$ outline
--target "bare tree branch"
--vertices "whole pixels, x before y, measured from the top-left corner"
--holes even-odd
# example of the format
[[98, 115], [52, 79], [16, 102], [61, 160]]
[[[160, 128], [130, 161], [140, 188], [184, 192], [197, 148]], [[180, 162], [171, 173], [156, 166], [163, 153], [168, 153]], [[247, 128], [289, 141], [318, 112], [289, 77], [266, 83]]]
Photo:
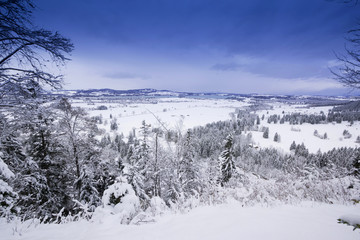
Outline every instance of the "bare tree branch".
[[35, 7], [31, 0], [5, 0], [0, 2], [0, 96], [0, 100], [12, 96], [20, 96], [24, 98], [37, 95], [43, 90], [43, 87], [48, 86], [52, 88], [60, 88], [62, 81], [62, 75], [54, 75], [48, 72], [46, 66], [46, 62], [54, 62], [59, 66], [63, 65], [66, 61], [71, 60], [67, 57], [73, 49], [73, 45], [69, 39], [63, 37], [57, 32], [53, 32], [33, 26], [30, 20], [32, 11]]

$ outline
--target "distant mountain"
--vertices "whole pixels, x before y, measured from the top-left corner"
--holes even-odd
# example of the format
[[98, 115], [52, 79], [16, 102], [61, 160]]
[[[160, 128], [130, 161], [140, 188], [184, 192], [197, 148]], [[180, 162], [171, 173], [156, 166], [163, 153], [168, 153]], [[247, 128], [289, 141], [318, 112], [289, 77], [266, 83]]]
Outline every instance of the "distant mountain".
[[334, 105], [333, 101], [337, 102], [348, 101], [352, 99], [341, 96], [336, 97], [330, 96], [315, 96], [303, 95], [301, 96], [287, 95], [255, 94], [257, 93], [245, 94], [230, 93], [212, 92], [182, 92], [167, 90], [160, 90], [148, 88], [142, 89], [121, 90], [117, 90], [106, 88], [103, 89], [71, 90], [57, 90], [50, 93], [53, 95], [57, 95], [71, 97], [146, 97], [185, 97], [208, 98], [218, 98], [239, 100], [243, 100], [246, 98], [250, 98], [256, 101], [256, 100], [265, 101], [269, 100], [286, 101], [294, 101], [305, 102], [315, 104], [321, 102], [321, 104], [328, 103], [330, 100]]

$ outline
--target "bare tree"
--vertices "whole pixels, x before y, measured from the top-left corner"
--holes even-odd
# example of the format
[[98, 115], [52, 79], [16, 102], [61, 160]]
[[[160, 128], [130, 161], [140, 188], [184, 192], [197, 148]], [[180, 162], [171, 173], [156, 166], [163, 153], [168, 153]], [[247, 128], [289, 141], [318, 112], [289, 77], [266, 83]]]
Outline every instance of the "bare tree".
[[[345, 47], [346, 53], [341, 55], [337, 54], [336, 56], [341, 63], [341, 66], [336, 69], [331, 69], [331, 71], [334, 75], [336, 80], [343, 84], [344, 86], [349, 87], [355, 89], [360, 89], [360, 21], [357, 25], [358, 27], [349, 31], [346, 40], [348, 44]], [[358, 3], [358, 0], [344, 0], [341, 2], [347, 3], [354, 4], [355, 8]]]
[[52, 88], [60, 88], [62, 83], [62, 76], [50, 73], [48, 64], [60, 67], [68, 60], [67, 56], [73, 49], [73, 45], [69, 39], [63, 37], [57, 32], [53, 32], [34, 26], [31, 21], [32, 10], [36, 7], [31, 0], [2, 0], [0, 3], [0, 99], [18, 97], [25, 98], [36, 97], [43, 89], [45, 85]]
[[360, 89], [360, 23], [359, 28], [349, 31], [349, 37], [346, 38], [350, 45], [351, 46], [346, 46], [346, 54], [341, 55], [337, 55], [338, 60], [342, 62], [342, 65], [335, 70], [333, 68], [331, 71], [334, 75], [336, 80], [337, 80], [345, 86], [350, 87], [354, 89]]

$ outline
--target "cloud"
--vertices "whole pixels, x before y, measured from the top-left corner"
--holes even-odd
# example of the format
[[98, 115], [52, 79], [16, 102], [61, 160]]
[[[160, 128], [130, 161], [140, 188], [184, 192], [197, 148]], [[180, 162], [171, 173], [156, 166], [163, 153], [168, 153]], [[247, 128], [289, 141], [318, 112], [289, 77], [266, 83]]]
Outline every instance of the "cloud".
[[125, 72], [115, 72], [111, 73], [108, 73], [103, 75], [103, 77], [113, 79], [144, 79], [142, 80], [150, 79], [151, 77], [147, 75], [138, 74]]
[[219, 63], [214, 65], [210, 68], [211, 70], [222, 71], [237, 71], [241, 69], [242, 67], [242, 65], [232, 62], [233, 63], [227, 63], [223, 64]]

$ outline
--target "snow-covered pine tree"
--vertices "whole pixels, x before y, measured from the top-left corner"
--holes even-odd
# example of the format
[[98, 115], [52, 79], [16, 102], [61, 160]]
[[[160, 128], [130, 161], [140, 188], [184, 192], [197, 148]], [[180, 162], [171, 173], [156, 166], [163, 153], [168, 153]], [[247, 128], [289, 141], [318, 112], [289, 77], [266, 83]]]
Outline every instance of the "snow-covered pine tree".
[[223, 185], [228, 182], [232, 176], [235, 170], [235, 165], [233, 157], [233, 138], [232, 134], [229, 134], [226, 139], [225, 145], [224, 148], [225, 148], [221, 153], [219, 158], [220, 164], [220, 179], [219, 179], [221, 186], [225, 186]]
[[191, 130], [189, 129], [186, 134], [186, 136], [183, 142], [182, 154], [182, 158], [180, 164], [180, 181], [182, 185], [182, 188], [186, 196], [187, 195], [193, 195], [194, 193], [198, 193], [200, 190], [200, 184], [199, 169], [197, 165], [195, 160], [196, 156], [195, 154], [194, 143], [192, 139]]
[[145, 185], [144, 166], [141, 161], [141, 156], [139, 153], [140, 146], [130, 146], [128, 153], [127, 159], [127, 163], [125, 164], [124, 173], [126, 177], [129, 184], [131, 185], [134, 190], [136, 194], [140, 199], [143, 207], [146, 208], [147, 202], [149, 199], [148, 195], [146, 193], [145, 189]]

